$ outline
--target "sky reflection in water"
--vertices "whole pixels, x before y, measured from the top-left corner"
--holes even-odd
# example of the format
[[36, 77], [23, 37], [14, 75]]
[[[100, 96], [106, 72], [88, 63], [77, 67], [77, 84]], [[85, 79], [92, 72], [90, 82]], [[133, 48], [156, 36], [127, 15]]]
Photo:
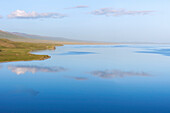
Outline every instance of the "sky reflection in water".
[[[98, 46], [81, 46], [77, 45], [72, 46], [68, 45], [63, 47], [59, 47], [54, 51], [41, 51], [36, 54], [48, 54], [52, 58], [42, 61], [14, 62], [1, 64], [0, 75], [0, 112], [6, 113], [21, 113], [26, 111], [35, 113], [39, 112], [44, 113], [96, 113], [164, 113], [169, 113], [170, 109], [170, 80], [169, 71], [170, 63], [169, 50], [170, 47], [164, 45], [159, 46], [155, 45], [134, 45]], [[163, 54], [161, 55], [154, 55], [156, 54]], [[150, 54], [147, 54], [149, 50]], [[23, 75], [21, 76], [15, 76], [17, 75]]]

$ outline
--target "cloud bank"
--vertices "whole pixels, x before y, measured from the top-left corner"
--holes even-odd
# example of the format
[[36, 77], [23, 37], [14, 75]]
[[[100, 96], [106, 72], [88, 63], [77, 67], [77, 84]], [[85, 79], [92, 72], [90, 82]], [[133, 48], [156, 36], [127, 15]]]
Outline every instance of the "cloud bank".
[[25, 19], [32, 19], [47, 18], [57, 18], [55, 19], [59, 18], [63, 18], [67, 16], [67, 15], [54, 12], [40, 13], [38, 13], [34, 11], [30, 12], [26, 12], [23, 10], [17, 10], [8, 15], [8, 18], [12, 18]]
[[105, 71], [94, 71], [89, 74], [91, 74], [95, 76], [97, 76], [101, 78], [106, 78], [107, 79], [121, 77], [122, 78], [128, 76], [151, 76], [149, 74], [142, 72], [141, 73], [137, 72], [130, 72], [132, 71], [126, 72], [118, 70], [107, 70]]
[[91, 12], [90, 13], [90, 14], [97, 15], [113, 16], [117, 16], [130, 15], [146, 15], [151, 13], [155, 11], [144, 10], [142, 11], [129, 11], [124, 9], [120, 9], [106, 8], [100, 8], [102, 9], [95, 10]]

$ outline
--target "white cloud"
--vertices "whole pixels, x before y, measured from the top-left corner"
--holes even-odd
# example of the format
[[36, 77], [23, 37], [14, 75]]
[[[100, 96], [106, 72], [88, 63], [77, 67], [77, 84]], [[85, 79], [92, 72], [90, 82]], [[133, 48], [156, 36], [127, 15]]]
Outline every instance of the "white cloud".
[[67, 16], [67, 15], [54, 12], [40, 13], [38, 13], [34, 11], [30, 12], [26, 12], [23, 10], [17, 10], [8, 15], [8, 18], [12, 18], [27, 19], [31, 19], [46, 18], [63, 18]]
[[70, 9], [83, 8], [88, 8], [90, 6], [84, 5], [78, 5], [78, 6], [67, 8], [65, 9]]
[[106, 8], [102, 8], [91, 12], [90, 13], [94, 15], [100, 15], [111, 16], [115, 16], [130, 15], [146, 15], [151, 13], [155, 11], [146, 10], [138, 11], [129, 11], [124, 9], [120, 9]]

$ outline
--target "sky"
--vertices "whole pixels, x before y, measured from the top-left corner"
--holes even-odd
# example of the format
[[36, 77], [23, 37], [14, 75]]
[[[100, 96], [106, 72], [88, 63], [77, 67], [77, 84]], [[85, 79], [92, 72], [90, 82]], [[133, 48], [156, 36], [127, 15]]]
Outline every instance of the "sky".
[[61, 37], [73, 39], [95, 41], [118, 42], [170, 42], [170, 0], [0, 0], [1, 7], [0, 10], [0, 29], [5, 31], [14, 32], [18, 32], [39, 35], [48, 36]]

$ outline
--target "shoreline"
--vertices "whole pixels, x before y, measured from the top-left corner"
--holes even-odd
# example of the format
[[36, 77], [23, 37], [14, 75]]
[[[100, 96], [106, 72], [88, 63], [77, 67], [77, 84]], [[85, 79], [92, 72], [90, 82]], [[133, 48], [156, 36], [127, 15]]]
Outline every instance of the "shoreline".
[[[98, 43], [82, 42], [59, 42], [61, 43], [57, 42], [59, 43], [48, 44], [50, 43], [43, 43], [49, 45], [45, 48], [44, 49], [40, 48], [34, 49], [27, 52], [27, 56], [33, 56], [38, 58], [22, 59], [20, 60], [18, 59], [6, 61], [0, 61], [0, 63], [16, 62], [25, 61], [39, 61], [46, 60], [51, 58], [51, 56], [47, 55], [42, 55], [32, 54], [31, 52], [39, 51], [50, 50], [56, 50], [56, 48], [60, 46], [71, 45], [143, 45], [141, 44], [150, 45], [165, 45], [165, 44], [157, 43], [158, 44], [154, 43], [146, 43], [148, 44], [144, 43]], [[20, 56], [18, 55], [14, 56], [16, 57]], [[168, 44], [166, 44], [166, 45], [170, 45]], [[20, 41], [19, 43], [21, 43]], [[25, 41], [24, 43], [26, 43]], [[38, 42], [37, 44], [39, 44]]]

